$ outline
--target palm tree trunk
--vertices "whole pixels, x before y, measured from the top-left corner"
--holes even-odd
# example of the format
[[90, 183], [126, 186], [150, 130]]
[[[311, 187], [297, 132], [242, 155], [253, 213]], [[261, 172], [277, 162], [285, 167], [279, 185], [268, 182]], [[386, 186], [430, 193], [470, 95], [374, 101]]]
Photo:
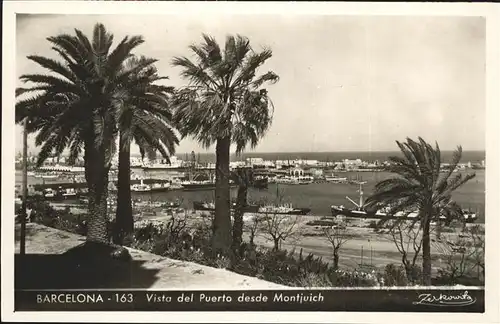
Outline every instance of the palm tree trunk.
[[89, 214], [87, 222], [87, 233], [86, 242], [109, 244], [107, 226], [108, 221], [107, 208], [108, 180], [109, 168], [105, 163], [105, 156], [103, 151], [97, 150], [93, 147], [93, 143], [91, 143], [85, 147], [85, 173], [89, 191]]
[[123, 244], [123, 238], [128, 234], [132, 233], [134, 228], [134, 222], [132, 212], [130, 182], [130, 143], [124, 143], [121, 134], [120, 136], [118, 174], [118, 186], [116, 220], [114, 243], [121, 245]]
[[27, 124], [28, 120], [26, 118], [24, 122], [23, 137], [23, 154], [22, 163], [23, 167], [22, 182], [22, 206], [21, 219], [20, 240], [20, 254], [23, 255], [26, 253], [26, 233], [27, 211]]
[[423, 285], [427, 286], [431, 286], [431, 263], [430, 240], [430, 214], [428, 213], [423, 221], [422, 254], [423, 261], [422, 265]]
[[243, 226], [243, 220], [244, 208], [246, 207], [247, 203], [248, 184], [246, 179], [240, 179], [240, 183], [238, 188], [236, 209], [234, 214], [233, 233], [233, 246], [236, 250], [240, 246], [242, 242]]
[[231, 247], [231, 229], [230, 206], [229, 168], [230, 152], [230, 137], [224, 137], [226, 138], [219, 139], [216, 144], [216, 178], [215, 201], [215, 214], [214, 221], [213, 244], [212, 243], [214, 253], [223, 253], [225, 256]]

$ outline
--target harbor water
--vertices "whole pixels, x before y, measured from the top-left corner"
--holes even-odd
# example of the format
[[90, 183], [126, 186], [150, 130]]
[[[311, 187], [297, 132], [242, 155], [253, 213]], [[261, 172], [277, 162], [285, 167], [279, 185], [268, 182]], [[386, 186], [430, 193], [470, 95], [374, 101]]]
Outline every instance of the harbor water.
[[[330, 208], [331, 204], [355, 207], [346, 197], [347, 195], [357, 203], [359, 199], [359, 186], [347, 184], [325, 183], [313, 183], [305, 185], [299, 185], [269, 184], [268, 189], [258, 189], [250, 188], [248, 194], [249, 203], [276, 202], [277, 192], [282, 198], [282, 203], [292, 203], [294, 207], [311, 209], [311, 215], [330, 215]], [[478, 212], [478, 222], [484, 223], [485, 195], [485, 170], [468, 170], [476, 172], [476, 177], [454, 192], [453, 197], [462, 207]], [[194, 201], [214, 201], [214, 190], [190, 191], [174, 190], [164, 192], [142, 193], [133, 192], [133, 197], [145, 200], [160, 201], [168, 201], [179, 200], [183, 208], [191, 209]], [[373, 191], [374, 187], [377, 182], [392, 176], [391, 174], [384, 172], [342, 172], [337, 175], [341, 177], [354, 178], [358, 177], [367, 182], [363, 187], [364, 197], [368, 197]], [[139, 176], [156, 179], [167, 178], [171, 175], [171, 171], [161, 170], [145, 170], [133, 168], [132, 173]], [[42, 183], [42, 179], [32, 177], [28, 177], [29, 184]], [[16, 170], [16, 185], [20, 186], [22, 179], [21, 172]], [[233, 187], [231, 194], [236, 199], [237, 189]], [[44, 183], [53, 183], [59, 180], [47, 179]]]

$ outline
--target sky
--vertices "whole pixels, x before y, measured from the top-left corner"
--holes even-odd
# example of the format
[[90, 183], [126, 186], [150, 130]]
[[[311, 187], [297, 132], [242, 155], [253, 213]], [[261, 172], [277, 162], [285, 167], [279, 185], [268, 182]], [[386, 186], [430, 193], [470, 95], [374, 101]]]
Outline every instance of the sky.
[[[62, 33], [74, 33], [74, 27], [90, 36], [95, 23], [100, 22], [114, 35], [116, 43], [127, 35], [142, 35], [146, 41], [136, 49], [134, 53], [159, 59], [157, 66], [160, 74], [170, 77], [166, 84], [178, 87], [188, 84], [179, 75], [180, 70], [171, 66], [171, 59], [176, 56], [192, 56], [187, 46], [201, 42], [202, 32], [214, 36], [221, 45], [228, 34], [240, 34], [249, 38], [253, 48], [258, 51], [264, 47], [271, 47], [274, 56], [260, 68], [260, 74], [271, 70], [280, 76], [280, 82], [266, 87], [275, 106], [272, 126], [256, 148], [246, 152], [381, 151], [398, 150], [394, 141], [421, 136], [429, 142], [437, 141], [442, 150], [450, 150], [461, 144], [464, 150], [485, 150], [485, 19], [480, 17], [347, 16], [233, 15], [214, 17], [160, 15], [156, 16], [92, 15], [23, 15], [17, 17], [16, 44], [16, 76], [45, 71], [25, 57], [32, 54], [58, 58], [45, 38]], [[176, 152], [207, 152], [190, 138], [181, 140]], [[21, 128], [16, 126], [16, 151], [20, 151], [22, 146]], [[29, 138], [30, 151], [35, 153], [34, 140]]]

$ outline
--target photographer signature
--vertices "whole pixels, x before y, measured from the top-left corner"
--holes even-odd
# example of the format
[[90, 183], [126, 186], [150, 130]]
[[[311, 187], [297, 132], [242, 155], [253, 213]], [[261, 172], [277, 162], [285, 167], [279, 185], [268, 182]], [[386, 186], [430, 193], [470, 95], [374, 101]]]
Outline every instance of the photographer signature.
[[439, 295], [430, 293], [420, 294], [417, 301], [413, 302], [414, 305], [444, 306], [467, 306], [475, 303], [476, 299], [468, 294], [468, 291], [464, 291], [463, 293], [459, 294], [454, 294], [450, 295], [441, 293]]

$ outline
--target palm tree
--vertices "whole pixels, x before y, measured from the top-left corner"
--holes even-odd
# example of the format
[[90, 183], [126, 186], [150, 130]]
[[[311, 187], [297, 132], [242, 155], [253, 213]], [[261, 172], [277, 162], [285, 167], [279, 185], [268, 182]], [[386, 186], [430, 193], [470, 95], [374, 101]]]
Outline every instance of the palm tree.
[[[133, 140], [138, 145], [143, 159], [146, 154], [150, 157], [158, 150], [167, 160], [175, 151], [175, 146], [179, 141], [171, 125], [172, 115], [168, 107], [168, 93], [172, 92], [173, 88], [154, 84], [156, 82], [167, 78], [159, 76], [156, 68], [152, 64], [156, 61], [142, 57], [140, 58], [133, 56], [124, 64], [124, 69], [134, 69], [138, 66], [144, 66], [142, 70], [130, 75], [129, 80], [122, 86], [123, 94], [123, 100], [118, 103], [119, 109], [118, 125], [119, 131], [118, 191], [118, 200], [116, 214], [116, 223], [114, 243], [123, 244], [123, 237], [127, 234], [132, 233], [134, 224], [132, 212], [130, 184], [130, 147]], [[142, 62], [148, 62], [152, 65], [142, 65]]]
[[178, 128], [182, 136], [191, 136], [207, 148], [214, 144], [216, 145], [216, 178], [213, 247], [214, 252], [227, 252], [231, 245], [231, 231], [229, 178], [230, 144], [236, 144], [236, 151], [240, 152], [249, 144], [254, 148], [270, 126], [272, 119], [271, 103], [266, 90], [260, 87], [264, 84], [278, 82], [278, 76], [271, 71], [256, 77], [257, 69], [273, 55], [269, 48], [257, 53], [253, 50], [248, 39], [241, 36], [228, 36], [222, 51], [215, 39], [207, 35], [203, 35], [203, 43], [189, 46], [196, 59], [192, 61], [185, 57], [174, 57], [173, 66], [182, 68], [181, 76], [189, 81], [189, 85], [177, 91], [173, 102], [175, 108], [174, 117], [178, 124]]
[[232, 233], [233, 247], [235, 251], [240, 247], [242, 242], [243, 226], [243, 219], [244, 209], [247, 205], [248, 188], [251, 184], [253, 180], [253, 170], [250, 168], [237, 168], [233, 173], [233, 178], [238, 187], [236, 202], [236, 206], [234, 214], [233, 229]]
[[112, 51], [113, 35], [107, 32], [103, 24], [95, 24], [91, 40], [79, 30], [75, 29], [75, 36], [63, 34], [46, 39], [52, 44], [52, 48], [62, 58], [62, 62], [45, 57], [33, 55], [27, 57], [47, 70], [49, 74], [27, 74], [20, 77], [22, 81], [32, 83], [31, 87], [17, 89], [16, 94], [20, 95], [29, 92], [36, 92], [35, 96], [18, 101], [16, 105], [16, 122], [20, 124], [24, 119], [29, 118], [28, 131], [32, 133], [37, 132], [35, 145], [42, 146], [37, 161], [38, 167], [53, 153], [59, 156], [67, 148], [70, 153], [69, 160], [72, 164], [83, 151], [86, 181], [89, 189], [89, 212], [87, 242], [108, 243], [107, 222], [107, 195], [108, 175], [112, 157], [116, 151], [115, 142], [117, 131], [117, 113], [114, 102], [121, 99], [120, 87], [129, 77], [151, 63], [143, 61], [140, 66], [130, 69], [124, 69], [123, 64], [129, 57], [133, 49], [144, 42], [141, 36], [125, 37]]
[[462, 173], [453, 174], [457, 167], [462, 155], [462, 149], [459, 145], [453, 155], [449, 169], [442, 173], [441, 153], [437, 142], [435, 149], [420, 137], [418, 142], [407, 138], [406, 143], [396, 142], [404, 157], [390, 157], [390, 165], [386, 168], [390, 172], [394, 173], [398, 176], [377, 183], [374, 194], [367, 199], [367, 206], [390, 206], [390, 215], [399, 212], [419, 211], [414, 221], [419, 222], [422, 229], [422, 253], [423, 285], [431, 285], [430, 221], [440, 221], [441, 216], [456, 217], [457, 204], [452, 199], [452, 192], [474, 177], [475, 174], [462, 175]]

